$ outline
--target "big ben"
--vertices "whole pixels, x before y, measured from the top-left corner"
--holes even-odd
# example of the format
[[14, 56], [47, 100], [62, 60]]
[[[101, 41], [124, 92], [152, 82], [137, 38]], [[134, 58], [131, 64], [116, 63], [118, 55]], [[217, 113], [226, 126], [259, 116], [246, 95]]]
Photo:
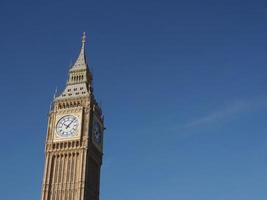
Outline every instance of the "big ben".
[[99, 200], [100, 174], [100, 170], [102, 162], [103, 148], [103, 141], [104, 119], [101, 108], [94, 97], [92, 83], [93, 78], [88, 66], [85, 51], [85, 32], [82, 37], [82, 44], [79, 56], [76, 61], [69, 70], [67, 82], [64, 90], [54, 97], [49, 113], [48, 120], [47, 134], [45, 148], [45, 163], [42, 188], [41, 200]]

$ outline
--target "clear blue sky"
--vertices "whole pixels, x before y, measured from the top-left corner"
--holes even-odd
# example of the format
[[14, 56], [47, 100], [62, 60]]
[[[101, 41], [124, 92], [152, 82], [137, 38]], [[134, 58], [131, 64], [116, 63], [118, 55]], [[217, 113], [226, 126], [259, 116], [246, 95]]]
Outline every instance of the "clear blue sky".
[[32, 200], [39, 199], [40, 195], [44, 161], [44, 145], [46, 130], [48, 109], [56, 86], [63, 89], [67, 76], [68, 67], [76, 58], [79, 52], [81, 35], [83, 31], [87, 32], [87, 52], [91, 69], [94, 75], [94, 85], [96, 96], [102, 103], [106, 121], [105, 150], [101, 181], [101, 200], [267, 200], [267, 194], [267, 55], [267, 1], [225, 0], [219, 1], [209, 0], [156, 1], [144, 0], [126, 1], [121, 0], [105, 1], [23, 1], [1, 0], [0, 5], [0, 65], [1, 73], [0, 86], [1, 96], [0, 195], [1, 200]]

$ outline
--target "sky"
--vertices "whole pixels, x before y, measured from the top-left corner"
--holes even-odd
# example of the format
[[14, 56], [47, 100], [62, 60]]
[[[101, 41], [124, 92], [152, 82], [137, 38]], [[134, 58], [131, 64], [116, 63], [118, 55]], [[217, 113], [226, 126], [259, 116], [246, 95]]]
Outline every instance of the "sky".
[[107, 200], [180, 200], [267, 200], [267, 194], [267, 70], [267, 1], [227, 0], [194, 0], [158, 1], [154, 0], [72, 1], [36, 1], [0, 0], [0, 71], [1, 110], [0, 121], [1, 128], [0, 163], [0, 199], [9, 200], [31, 200], [40, 199], [44, 160], [44, 149], [48, 111], [56, 87], [62, 92], [66, 83], [68, 69], [78, 55], [81, 44], [81, 34], [85, 31], [87, 35], [86, 50], [90, 69], [93, 73], [95, 95], [102, 106], [105, 117], [104, 157], [102, 169], [100, 200]]

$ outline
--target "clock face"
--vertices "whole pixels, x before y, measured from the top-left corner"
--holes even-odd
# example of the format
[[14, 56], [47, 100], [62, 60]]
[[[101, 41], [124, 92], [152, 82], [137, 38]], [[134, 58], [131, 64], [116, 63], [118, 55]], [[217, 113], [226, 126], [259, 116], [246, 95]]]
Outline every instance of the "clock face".
[[69, 137], [73, 136], [77, 134], [77, 130], [79, 125], [78, 118], [72, 115], [65, 115], [67, 116], [63, 116], [57, 123], [56, 128], [56, 132], [58, 136], [63, 137]]
[[95, 120], [94, 119], [93, 126], [93, 134], [94, 140], [97, 144], [101, 144], [102, 140], [101, 128], [99, 123]]

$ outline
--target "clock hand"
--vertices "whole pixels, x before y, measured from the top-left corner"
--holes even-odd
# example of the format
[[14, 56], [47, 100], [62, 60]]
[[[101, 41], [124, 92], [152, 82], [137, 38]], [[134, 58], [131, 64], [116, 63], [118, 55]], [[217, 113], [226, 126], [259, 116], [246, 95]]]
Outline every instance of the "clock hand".
[[67, 125], [64, 123], [63, 124], [66, 128]]
[[76, 120], [74, 119], [65, 127], [67, 128]]

